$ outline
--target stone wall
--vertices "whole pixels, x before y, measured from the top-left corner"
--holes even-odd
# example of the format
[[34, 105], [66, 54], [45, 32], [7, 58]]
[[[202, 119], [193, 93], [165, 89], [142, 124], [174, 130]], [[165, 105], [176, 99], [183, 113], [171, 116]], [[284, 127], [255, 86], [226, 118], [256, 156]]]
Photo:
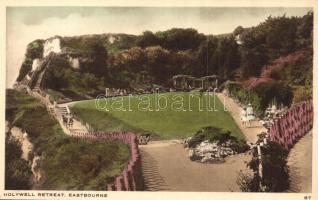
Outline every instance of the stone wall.
[[270, 139], [278, 143], [284, 147], [284, 148], [289, 149], [303, 136], [311, 130], [313, 126], [313, 104], [311, 99], [310, 101], [306, 101], [295, 105], [290, 108], [286, 114], [275, 122], [271, 128], [269, 132]]

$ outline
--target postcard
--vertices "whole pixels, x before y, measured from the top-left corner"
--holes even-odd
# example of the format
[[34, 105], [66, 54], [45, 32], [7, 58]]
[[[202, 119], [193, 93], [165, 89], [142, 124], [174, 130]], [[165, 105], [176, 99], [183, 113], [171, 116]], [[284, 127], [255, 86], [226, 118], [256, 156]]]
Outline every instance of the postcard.
[[261, 1], [217, 2], [197, 1], [148, 2], [20, 1], [1, 1], [1, 47], [2, 91], [1, 95], [3, 123], [1, 182], [0, 199], [147, 199], [151, 198], [164, 199], [186, 198], [193, 199], [298, 199], [310, 200], [317, 198], [317, 142], [315, 138], [316, 117], [314, 112], [316, 96], [315, 78], [315, 35], [317, 4], [312, 1], [296, 2], [285, 1], [273, 3]]

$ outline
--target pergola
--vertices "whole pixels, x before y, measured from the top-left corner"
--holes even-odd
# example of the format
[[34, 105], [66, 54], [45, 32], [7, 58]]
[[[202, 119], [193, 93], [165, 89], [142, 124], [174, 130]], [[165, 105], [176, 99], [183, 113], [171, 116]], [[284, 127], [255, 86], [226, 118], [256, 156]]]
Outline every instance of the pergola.
[[204, 85], [203, 83], [203, 88], [206, 89], [213, 88], [217, 88], [218, 86], [218, 81], [219, 77], [216, 75], [208, 75], [210, 76], [206, 76], [202, 77], [203, 81]]
[[185, 89], [198, 88], [202, 89], [217, 88], [218, 84], [218, 81], [219, 77], [215, 75], [205, 76], [200, 78], [196, 78], [189, 75], [176, 75], [172, 77], [174, 89]]
[[194, 83], [195, 77], [193, 77], [189, 75], [176, 75], [172, 77], [173, 83], [174, 88], [177, 89], [188, 89], [190, 87], [194, 87]]

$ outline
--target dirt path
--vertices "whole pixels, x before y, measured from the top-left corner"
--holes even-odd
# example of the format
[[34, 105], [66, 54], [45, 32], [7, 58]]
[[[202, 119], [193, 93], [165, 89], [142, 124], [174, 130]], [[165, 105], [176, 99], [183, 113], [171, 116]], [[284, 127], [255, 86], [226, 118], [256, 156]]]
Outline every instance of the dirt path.
[[247, 142], [251, 143], [255, 143], [257, 140], [257, 135], [261, 133], [261, 132], [265, 132], [267, 131], [265, 127], [263, 127], [261, 123], [259, 121], [255, 121], [251, 122], [251, 126], [249, 127], [243, 127], [243, 126], [240, 119], [241, 118], [241, 114], [240, 113], [242, 109], [241, 108], [233, 99], [227, 96], [222, 93], [217, 93], [217, 95], [222, 103], [225, 104], [226, 109], [230, 112], [233, 118], [241, 130], [243, 134], [244, 134], [247, 141]]
[[229, 157], [225, 163], [219, 164], [203, 164], [191, 161], [187, 156], [187, 152], [179, 141], [171, 140], [169, 141], [157, 141], [151, 142], [147, 145], [143, 146], [139, 146], [142, 158], [142, 164], [145, 181], [146, 190], [151, 191], [212, 191], [217, 192], [224, 191], [240, 191], [239, 187], [236, 182], [237, 173], [241, 170], [246, 170], [246, 165], [245, 161], [249, 161], [252, 155], [245, 154], [241, 154]]
[[290, 172], [290, 191], [293, 192], [306, 192], [310, 193], [312, 190], [312, 130], [311, 132], [307, 134], [297, 142], [288, 155], [287, 164], [289, 166]]

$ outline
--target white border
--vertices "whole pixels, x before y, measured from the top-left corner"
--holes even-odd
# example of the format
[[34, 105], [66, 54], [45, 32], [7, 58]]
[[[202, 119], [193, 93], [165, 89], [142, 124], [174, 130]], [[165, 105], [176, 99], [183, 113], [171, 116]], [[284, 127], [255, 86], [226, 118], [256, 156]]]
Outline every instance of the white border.
[[[163, 0], [159, 1], [143, 0], [131, 0], [127, 1], [121, 0], [111, 0], [107, 1], [95, 0], [86, 1], [72, 0], [48, 0], [44, 1], [36, 0], [0, 0], [0, 43], [1, 47], [0, 52], [0, 88], [0, 103], [1, 107], [0, 124], [2, 136], [0, 140], [0, 153], [1, 157], [0, 174], [1, 179], [0, 184], [0, 199], [3, 199], [4, 185], [4, 138], [5, 128], [4, 124], [5, 120], [5, 83], [6, 65], [5, 61], [6, 57], [6, 7], [13, 6], [100, 6], [153, 7], [234, 7], [313, 7], [314, 13], [314, 53], [318, 47], [317, 40], [317, 23], [318, 1], [310, 0], [279, 0], [227, 0], [223, 1], [209, 0]], [[312, 194], [296, 193], [240, 193], [218, 192], [131, 192], [106, 192], [111, 199], [155, 199], [175, 199], [179, 198], [186, 199], [205, 199], [222, 200], [227, 199], [231, 200], [244, 199], [275, 199], [279, 200], [296, 199], [303, 200], [305, 195], [310, 195], [312, 200], [318, 199], [317, 165], [318, 147], [318, 140], [316, 135], [318, 122], [317, 105], [317, 70], [317, 56], [314, 54], [314, 112], [313, 145], [313, 161], [312, 170], [313, 168]], [[35, 191], [26, 191], [30, 193], [38, 193]], [[79, 193], [93, 193], [88, 191]], [[76, 198], [79, 199], [90, 199], [88, 198]], [[49, 192], [58, 192], [56, 191], [46, 191]], [[22, 199], [18, 197], [17, 199]]]

